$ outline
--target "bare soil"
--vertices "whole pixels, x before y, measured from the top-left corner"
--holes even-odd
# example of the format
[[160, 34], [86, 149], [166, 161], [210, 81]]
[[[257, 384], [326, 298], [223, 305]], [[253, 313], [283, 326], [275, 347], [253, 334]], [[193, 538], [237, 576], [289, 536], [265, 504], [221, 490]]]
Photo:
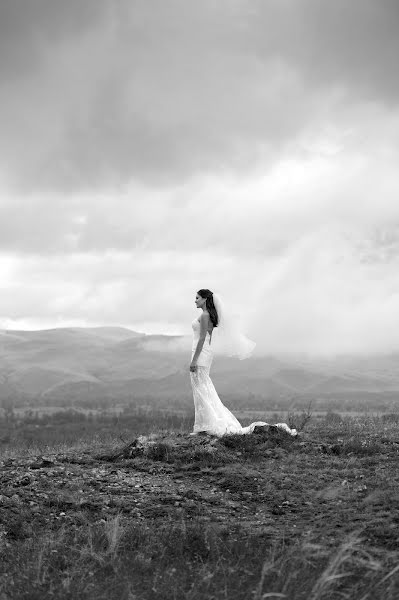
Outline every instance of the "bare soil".
[[280, 597], [297, 599], [326, 598], [392, 599], [399, 597], [399, 447], [398, 424], [371, 423], [318, 425], [295, 438], [275, 429], [260, 430], [249, 436], [227, 436], [221, 439], [170, 432], [139, 438], [126, 445], [48, 453], [31, 457], [16, 455], [1, 462], [0, 527], [1, 566], [0, 599], [93, 598], [252, 598]]

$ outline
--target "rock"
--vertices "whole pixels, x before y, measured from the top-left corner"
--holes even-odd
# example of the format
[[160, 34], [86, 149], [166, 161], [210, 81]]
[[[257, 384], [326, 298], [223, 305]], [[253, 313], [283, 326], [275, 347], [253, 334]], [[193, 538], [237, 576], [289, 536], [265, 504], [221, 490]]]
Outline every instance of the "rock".
[[29, 485], [32, 481], [32, 479], [29, 475], [25, 474], [22, 478], [18, 480], [14, 483], [14, 487], [25, 486]]
[[33, 470], [37, 469], [46, 468], [52, 466], [56, 463], [56, 460], [52, 458], [42, 457], [37, 457], [39, 458], [35, 462], [30, 465], [30, 469], [34, 469]]

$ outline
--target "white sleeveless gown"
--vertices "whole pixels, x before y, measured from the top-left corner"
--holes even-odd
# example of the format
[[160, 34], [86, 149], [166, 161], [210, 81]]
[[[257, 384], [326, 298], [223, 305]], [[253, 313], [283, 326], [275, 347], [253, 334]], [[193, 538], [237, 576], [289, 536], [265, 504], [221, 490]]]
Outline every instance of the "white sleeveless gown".
[[[261, 422], [255, 422], [246, 427], [242, 427], [240, 423], [236, 418], [224, 405], [218, 395], [209, 374], [213, 358], [213, 354], [210, 334], [207, 332], [203, 347], [197, 361], [197, 369], [194, 373], [190, 371], [190, 376], [193, 394], [195, 413], [195, 419], [193, 433], [206, 432], [217, 436], [221, 436], [225, 434], [245, 434], [253, 432], [255, 426], [267, 426], [269, 423]], [[200, 323], [198, 319], [194, 319], [192, 323], [193, 333], [193, 339], [191, 359], [192, 359], [196, 349], [200, 334]], [[292, 435], [297, 435], [296, 430], [290, 428], [284, 423], [279, 423], [275, 425]]]

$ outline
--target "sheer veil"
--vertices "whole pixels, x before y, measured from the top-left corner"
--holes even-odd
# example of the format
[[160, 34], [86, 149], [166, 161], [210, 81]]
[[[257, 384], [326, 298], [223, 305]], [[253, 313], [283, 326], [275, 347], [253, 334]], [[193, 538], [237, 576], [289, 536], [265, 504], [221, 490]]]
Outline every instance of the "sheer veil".
[[220, 295], [213, 293], [213, 299], [216, 310], [218, 314], [219, 321], [218, 326], [212, 331], [212, 345], [215, 353], [228, 356], [233, 356], [237, 357], [241, 360], [248, 358], [251, 356], [256, 345], [257, 344], [243, 334], [236, 318], [226, 309], [225, 304]]

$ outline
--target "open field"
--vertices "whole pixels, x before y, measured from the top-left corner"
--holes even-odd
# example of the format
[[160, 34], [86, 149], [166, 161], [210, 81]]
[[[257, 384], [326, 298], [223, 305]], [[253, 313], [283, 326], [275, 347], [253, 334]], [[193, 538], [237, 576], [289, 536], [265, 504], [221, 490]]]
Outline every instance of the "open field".
[[[129, 441], [133, 436], [145, 435], [166, 429], [178, 432], [190, 432], [194, 419], [194, 411], [191, 400], [190, 408], [185, 407], [178, 409], [161, 405], [144, 407], [116, 406], [105, 409], [62, 408], [51, 406], [26, 407], [13, 409], [12, 414], [6, 417], [0, 412], [0, 449], [3, 455], [9, 452], [13, 453], [15, 448], [34, 449], [38, 452], [46, 451], [47, 446], [52, 447], [56, 444], [73, 445], [82, 441], [117, 439], [119, 443], [124, 440]], [[380, 419], [381, 423], [399, 418], [399, 412], [381, 412], [376, 409], [343, 411], [338, 412], [323, 410], [312, 405], [311, 411], [312, 415], [311, 423], [312, 427], [324, 426], [325, 421], [332, 423], [343, 421], [353, 422], [356, 418]], [[269, 408], [259, 410], [234, 406], [234, 402], [229, 401], [225, 404], [231, 409], [243, 425], [258, 421], [265, 421], [271, 423], [290, 421], [292, 414], [309, 411], [309, 405], [302, 404], [302, 409], [280, 407], [280, 410]]]
[[399, 596], [399, 415], [343, 417], [334, 413], [306, 422], [306, 415], [292, 415], [293, 424], [306, 427], [297, 439], [272, 429], [247, 436], [229, 436], [220, 440], [208, 437], [190, 437], [187, 430], [161, 431], [139, 439], [130, 446], [114, 435], [96, 436], [75, 443], [4, 448], [1, 473], [0, 520], [1, 567], [0, 590], [1, 600], [58, 598], [119, 600], [179, 598], [200, 599], [241, 599], [254, 598], [394, 600]]

